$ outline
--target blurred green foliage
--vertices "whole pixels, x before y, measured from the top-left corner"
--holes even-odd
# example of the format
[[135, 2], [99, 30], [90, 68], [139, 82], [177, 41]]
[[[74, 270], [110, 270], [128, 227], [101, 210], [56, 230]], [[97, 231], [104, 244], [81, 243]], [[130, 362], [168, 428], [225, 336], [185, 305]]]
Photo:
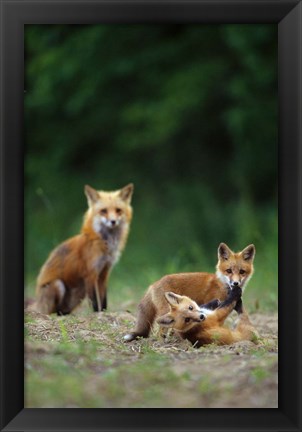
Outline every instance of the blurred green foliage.
[[114, 190], [132, 181], [136, 186], [133, 201], [134, 219], [127, 248], [111, 279], [113, 303], [121, 300], [121, 295], [137, 301], [148, 284], [165, 273], [179, 271], [215, 271], [217, 245], [223, 241], [236, 251], [253, 242], [257, 248], [255, 276], [247, 293], [253, 301], [259, 297], [268, 305], [276, 305], [277, 285], [277, 25], [121, 25], [27, 25], [25, 31], [25, 188], [25, 253], [26, 285], [32, 288], [39, 268], [52, 248], [60, 241], [78, 232], [86, 205], [83, 186], [89, 184], [98, 189]]

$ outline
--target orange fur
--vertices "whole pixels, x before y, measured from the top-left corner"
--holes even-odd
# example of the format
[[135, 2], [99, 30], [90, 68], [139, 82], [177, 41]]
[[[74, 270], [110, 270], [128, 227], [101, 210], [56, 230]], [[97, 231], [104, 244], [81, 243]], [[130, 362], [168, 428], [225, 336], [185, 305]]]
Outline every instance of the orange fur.
[[189, 297], [199, 304], [204, 304], [216, 298], [220, 300], [225, 300], [230, 289], [232, 289], [232, 284], [224, 275], [227, 269], [225, 266], [229, 263], [238, 273], [243, 265], [246, 272], [245, 277], [241, 277], [240, 285], [243, 290], [253, 273], [253, 261], [255, 253], [255, 248], [252, 244], [246, 248], [241, 252], [237, 253], [232, 252], [224, 243], [220, 243], [218, 250], [218, 261], [216, 274], [202, 272], [173, 274], [165, 276], [150, 286], [138, 306], [138, 312], [136, 326], [134, 330], [129, 334], [125, 335], [124, 340], [128, 342], [133, 340], [138, 337], [148, 337], [155, 318], [168, 312], [168, 306], [165, 297], [165, 293], [171, 291], [180, 295], [184, 295]]
[[130, 204], [134, 186], [131, 184], [121, 189], [113, 192], [97, 191], [89, 186], [84, 187], [89, 207], [85, 214], [81, 233], [67, 240], [54, 249], [41, 269], [37, 281], [37, 300], [34, 308], [40, 312], [48, 314], [55, 312], [62, 314], [70, 313], [83, 299], [87, 294], [92, 302], [95, 311], [106, 308], [107, 297], [106, 297], [108, 277], [113, 266], [117, 261], [127, 241], [132, 214], [132, 209]]
[[257, 336], [257, 332], [251, 323], [245, 310], [239, 314], [238, 322], [234, 330], [223, 326], [226, 319], [233, 310], [235, 305], [241, 296], [241, 288], [235, 287], [230, 293], [227, 299], [217, 307], [214, 311], [198, 306], [196, 302], [186, 296], [180, 296], [170, 292], [165, 295], [169, 308], [169, 312], [157, 319], [158, 324], [164, 327], [172, 328], [184, 339], [188, 339], [194, 346], [199, 347], [205, 344], [215, 343], [221, 345], [225, 345], [244, 340], [254, 340]]
[[219, 245], [218, 252], [219, 260], [216, 269], [216, 274], [219, 279], [225, 284], [231, 287], [236, 286], [236, 285], [244, 289], [252, 275], [254, 270], [253, 266], [253, 262], [255, 254], [255, 245], [250, 245], [248, 246], [240, 252], [236, 253], [230, 250], [226, 244], [222, 243]]

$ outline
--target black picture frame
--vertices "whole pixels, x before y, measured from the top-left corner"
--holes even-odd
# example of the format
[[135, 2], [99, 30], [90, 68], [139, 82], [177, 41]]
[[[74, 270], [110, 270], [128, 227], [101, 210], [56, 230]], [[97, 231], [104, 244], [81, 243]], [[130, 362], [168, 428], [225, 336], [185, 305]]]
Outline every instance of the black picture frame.
[[[1, 431], [61, 430], [86, 431], [94, 430], [107, 431], [137, 430], [156, 431], [197, 431], [256, 430], [301, 431], [301, 313], [301, 203], [301, 138], [302, 24], [302, 6], [299, 0], [235, 0], [155, 1], [41, 0], [0, 0], [1, 6], [1, 219], [1, 258], [0, 262], [1, 288], [0, 306], [1, 310]], [[24, 409], [23, 396], [24, 392], [23, 369], [24, 365], [23, 330], [23, 235], [23, 152], [24, 24], [70, 24], [113, 23], [117, 22], [177, 23], [278, 23], [279, 53], [279, 263], [279, 331], [280, 337], [279, 408], [275, 409], [58, 409]]]

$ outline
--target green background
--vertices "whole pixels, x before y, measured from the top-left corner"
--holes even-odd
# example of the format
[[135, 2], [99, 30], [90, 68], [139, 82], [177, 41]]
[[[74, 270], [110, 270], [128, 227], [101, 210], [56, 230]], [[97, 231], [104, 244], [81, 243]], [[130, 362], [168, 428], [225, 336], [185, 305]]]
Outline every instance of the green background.
[[25, 26], [25, 282], [28, 297], [33, 295], [37, 273], [53, 247], [79, 231], [87, 205], [83, 190], [85, 183], [102, 190], [115, 190], [133, 181], [135, 188], [133, 199], [134, 217], [126, 250], [112, 273], [109, 292], [109, 311], [127, 307], [134, 311], [141, 296], [149, 284], [167, 273], [187, 271], [214, 271], [217, 260], [217, 246], [222, 241], [237, 251], [252, 243], [256, 245], [255, 274], [245, 293], [248, 308], [276, 309], [277, 305], [278, 240], [277, 195], [277, 25], [80, 25]]

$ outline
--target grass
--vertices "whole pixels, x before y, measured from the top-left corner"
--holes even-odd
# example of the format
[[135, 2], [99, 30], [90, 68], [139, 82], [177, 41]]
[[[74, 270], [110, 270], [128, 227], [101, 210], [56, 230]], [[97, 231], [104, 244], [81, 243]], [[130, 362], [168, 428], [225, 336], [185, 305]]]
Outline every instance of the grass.
[[260, 367], [255, 367], [251, 372], [252, 377], [258, 382], [261, 382], [269, 376], [269, 372], [266, 370]]
[[[253, 315], [252, 319], [262, 333], [262, 338], [257, 345], [250, 342], [244, 342], [224, 347], [213, 344], [195, 350], [188, 341], [179, 340], [173, 335], [166, 340], [160, 339], [155, 330], [149, 339], [142, 339], [128, 344], [123, 342], [123, 336], [133, 326], [135, 318], [132, 314], [124, 311], [93, 314], [88, 310], [88, 305], [84, 303], [82, 307], [75, 315], [62, 317], [46, 316], [32, 312], [26, 312], [25, 402], [27, 407], [80, 407], [84, 408], [105, 407], [235, 407], [272, 407], [277, 405], [277, 356], [276, 315]], [[274, 328], [271, 333], [267, 333], [267, 326], [273, 324]]]

